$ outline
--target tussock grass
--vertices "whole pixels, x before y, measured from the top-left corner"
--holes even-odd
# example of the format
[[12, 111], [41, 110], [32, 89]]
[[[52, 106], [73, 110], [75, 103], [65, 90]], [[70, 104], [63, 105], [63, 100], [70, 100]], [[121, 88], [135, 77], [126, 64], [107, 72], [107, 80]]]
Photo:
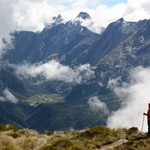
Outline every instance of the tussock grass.
[[0, 150], [97, 150], [104, 146], [109, 145], [122, 138], [128, 137], [128, 142], [121, 145], [115, 148], [116, 149], [121, 150], [129, 149], [131, 146], [133, 150], [137, 148], [141, 150], [144, 148], [150, 148], [149, 144], [150, 140], [141, 141], [134, 138], [137, 137], [143, 136], [142, 133], [138, 132], [136, 128], [124, 129], [116, 129], [116, 130], [101, 126], [97, 126], [93, 128], [84, 130], [76, 131], [46, 131], [45, 133], [41, 134], [35, 131], [26, 129], [20, 129], [14, 125], [0, 125]]

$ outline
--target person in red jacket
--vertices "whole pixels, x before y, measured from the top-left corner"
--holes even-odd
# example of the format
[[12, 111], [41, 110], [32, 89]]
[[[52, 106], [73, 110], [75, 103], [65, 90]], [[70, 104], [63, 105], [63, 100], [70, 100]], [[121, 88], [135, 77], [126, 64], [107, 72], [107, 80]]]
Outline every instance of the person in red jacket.
[[147, 137], [148, 136], [150, 136], [150, 102], [148, 105], [149, 109], [148, 109], [147, 113], [142, 113], [147, 116], [148, 129]]

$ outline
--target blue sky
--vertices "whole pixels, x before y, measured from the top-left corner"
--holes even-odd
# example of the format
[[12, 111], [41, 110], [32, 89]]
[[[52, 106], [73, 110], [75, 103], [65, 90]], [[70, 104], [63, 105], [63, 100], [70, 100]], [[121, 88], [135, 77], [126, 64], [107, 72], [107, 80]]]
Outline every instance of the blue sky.
[[128, 0], [91, 0], [93, 1], [88, 0], [90, 1], [86, 0], [81, 1], [77, 0], [54, 0], [56, 1], [52, 0], [48, 0], [48, 3], [51, 5], [61, 5], [59, 4], [63, 5], [68, 8], [72, 9], [73, 7], [77, 5], [79, 6], [79, 5], [83, 7], [88, 7], [86, 8], [94, 9], [99, 5], [106, 5], [110, 7], [112, 7], [120, 3], [127, 3]]
[[119, 3], [127, 3], [127, 0], [104, 0], [100, 3], [103, 4], [104, 4], [108, 6], [113, 6]]

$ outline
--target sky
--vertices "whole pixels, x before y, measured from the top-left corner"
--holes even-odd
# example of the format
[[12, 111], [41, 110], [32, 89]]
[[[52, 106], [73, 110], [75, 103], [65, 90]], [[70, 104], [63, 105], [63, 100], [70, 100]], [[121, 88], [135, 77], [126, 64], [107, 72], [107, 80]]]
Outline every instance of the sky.
[[112, 7], [117, 4], [122, 3], [127, 3], [127, 0], [104, 0], [100, 1], [100, 4], [103, 5], [111, 6]]

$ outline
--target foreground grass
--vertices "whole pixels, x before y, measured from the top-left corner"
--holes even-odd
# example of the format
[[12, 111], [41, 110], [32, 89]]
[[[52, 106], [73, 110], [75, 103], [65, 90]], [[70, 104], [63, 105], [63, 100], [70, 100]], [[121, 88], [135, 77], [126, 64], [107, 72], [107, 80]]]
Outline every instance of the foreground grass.
[[146, 150], [150, 149], [149, 143], [150, 141], [149, 139], [142, 140], [145, 135], [141, 134], [143, 133], [138, 132], [137, 128], [123, 129], [116, 129], [116, 130], [101, 126], [97, 126], [93, 128], [79, 131], [46, 131], [45, 133], [41, 134], [35, 131], [26, 129], [20, 129], [17, 127], [13, 125], [0, 125], [0, 150], [96, 150], [100, 149], [104, 146], [109, 145], [119, 140], [120, 139], [126, 139], [129, 141], [125, 143], [115, 147], [112, 149], [118, 150], [133, 149]]

